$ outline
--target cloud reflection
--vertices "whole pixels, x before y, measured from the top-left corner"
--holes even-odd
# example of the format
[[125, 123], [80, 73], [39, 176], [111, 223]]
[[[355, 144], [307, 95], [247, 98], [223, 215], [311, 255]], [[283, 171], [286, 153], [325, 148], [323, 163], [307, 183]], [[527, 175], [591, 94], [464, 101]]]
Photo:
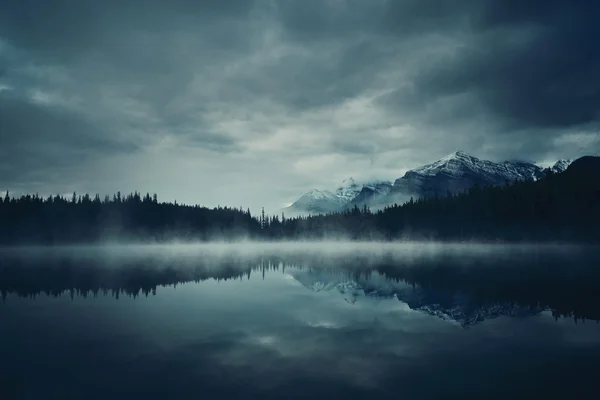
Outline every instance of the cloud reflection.
[[[576, 396], [580, 390], [595, 384], [595, 367], [600, 359], [600, 327], [597, 323], [574, 324], [571, 318], [554, 321], [549, 314], [594, 319], [598, 311], [597, 258], [593, 251], [542, 251], [538, 248], [492, 248], [461, 251], [451, 246], [425, 249], [408, 247], [359, 249], [352, 253], [315, 248], [275, 249], [257, 245], [252, 252], [217, 247], [212, 253], [204, 248], [167, 248], [73, 249], [4, 250], [0, 262], [0, 290], [5, 300], [0, 306], [0, 352], [8, 362], [0, 364], [0, 396], [41, 397], [117, 398], [132, 392], [148, 398], [188, 398], [201, 395], [207, 398], [398, 398], [424, 398], [488, 395], [500, 398], [515, 392], [526, 397], [557, 394]], [[575, 379], [581, 384], [573, 387], [547, 387], [547, 379]], [[500, 382], [513, 381], [509, 389]]]

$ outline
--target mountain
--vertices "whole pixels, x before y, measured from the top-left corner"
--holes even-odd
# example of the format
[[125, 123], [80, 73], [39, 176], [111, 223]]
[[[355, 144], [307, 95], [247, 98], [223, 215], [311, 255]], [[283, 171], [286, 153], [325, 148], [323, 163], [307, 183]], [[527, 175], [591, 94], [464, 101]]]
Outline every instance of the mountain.
[[357, 196], [360, 192], [363, 186], [359, 184], [351, 177], [342, 181], [341, 185], [336, 189], [335, 193], [339, 198], [344, 200], [344, 202], [349, 202]]
[[558, 160], [550, 169], [555, 173], [561, 173], [565, 171], [571, 164], [573, 160], [567, 160], [561, 159], [563, 160]]
[[469, 189], [475, 185], [484, 186], [493, 186], [500, 185], [517, 180], [536, 180], [543, 176], [543, 168], [531, 163], [506, 161], [499, 163], [479, 159], [463, 152], [457, 151], [433, 163], [406, 172], [404, 176], [396, 180], [391, 195], [401, 194], [419, 197], [443, 196], [448, 192], [455, 193]]
[[364, 185], [360, 191], [346, 206], [346, 208], [351, 208], [355, 206], [362, 207], [360, 206], [366, 205], [372, 209], [376, 209], [383, 205], [387, 205], [387, 196], [391, 193], [393, 186], [391, 182], [375, 182], [375, 183]]
[[600, 157], [596, 156], [584, 156], [570, 163], [570, 164], [565, 171], [568, 175], [580, 175], [580, 178], [587, 179], [593, 179], [593, 182], [597, 182], [597, 179], [600, 175]]
[[329, 213], [342, 210], [348, 206], [354, 206], [356, 199], [366, 199], [374, 196], [378, 196], [382, 197], [390, 192], [392, 187], [391, 182], [381, 181], [377, 181], [360, 183], [350, 177], [343, 180], [334, 192], [314, 189], [306, 193], [290, 206], [280, 210], [288, 216], [307, 214]]
[[[436, 195], [445, 196], [448, 192], [455, 193], [469, 189], [474, 186], [496, 186], [520, 180], [537, 180], [545, 175], [544, 169], [532, 163], [520, 161], [506, 161], [498, 163], [477, 158], [461, 151], [457, 151], [434, 162], [408, 171], [393, 183], [383, 180], [360, 183], [351, 178], [344, 180], [335, 192], [314, 190], [305, 194], [291, 206], [283, 210], [285, 213], [304, 214], [327, 213], [366, 205], [374, 211], [392, 204], [403, 204], [411, 198], [432, 197]], [[571, 160], [559, 160], [550, 169], [557, 174], [565, 171], [571, 164]]]
[[313, 189], [302, 196], [290, 206], [282, 210], [285, 213], [289, 215], [308, 213], [313, 214], [327, 213], [339, 210], [348, 201], [343, 198], [329, 191]]

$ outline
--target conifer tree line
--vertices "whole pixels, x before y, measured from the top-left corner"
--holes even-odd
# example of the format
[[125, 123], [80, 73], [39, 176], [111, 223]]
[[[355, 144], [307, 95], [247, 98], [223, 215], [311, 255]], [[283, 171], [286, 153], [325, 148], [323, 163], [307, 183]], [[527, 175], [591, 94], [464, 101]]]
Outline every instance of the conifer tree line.
[[218, 207], [211, 209], [205, 207], [182, 205], [175, 202], [159, 202], [156, 194], [142, 196], [137, 191], [123, 197], [119, 191], [111, 197], [106, 197], [73, 194], [71, 198], [58, 195], [45, 198], [35, 195], [27, 195], [15, 198], [8, 193], [0, 201], [0, 244], [45, 244], [90, 243], [107, 240], [162, 241], [178, 239], [187, 240], [236, 239], [244, 236], [258, 234], [260, 227], [256, 219], [252, 217], [249, 210], [244, 211], [240, 208]]
[[263, 209], [258, 217], [253, 217], [248, 209], [223, 207], [211, 208], [159, 202], [156, 195], [133, 193], [123, 196], [119, 193], [106, 197], [73, 194], [70, 199], [58, 195], [45, 198], [29, 195], [14, 198], [7, 193], [0, 201], [0, 244], [38, 244], [91, 243], [106, 240], [159, 241], [172, 240], [233, 240], [244, 238], [259, 240], [339, 239], [358, 240], [396, 240], [400, 239], [514, 241], [600, 241], [600, 157], [585, 157], [575, 161], [564, 173], [556, 174], [548, 170], [545, 177], [537, 181], [518, 181], [499, 187], [474, 187], [462, 193], [439, 195], [429, 198], [412, 199], [404, 204], [395, 204], [374, 212], [365, 206], [329, 214], [288, 218], [283, 215], [267, 215]]

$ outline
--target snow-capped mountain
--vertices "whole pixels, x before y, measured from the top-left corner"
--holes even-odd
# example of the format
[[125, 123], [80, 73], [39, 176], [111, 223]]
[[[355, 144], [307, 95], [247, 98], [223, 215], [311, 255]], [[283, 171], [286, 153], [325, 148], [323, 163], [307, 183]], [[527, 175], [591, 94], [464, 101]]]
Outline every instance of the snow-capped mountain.
[[355, 198], [360, 192], [363, 186], [359, 184], [351, 177], [350, 177], [342, 181], [341, 185], [336, 189], [335, 194], [340, 198], [348, 202]]
[[290, 206], [282, 210], [286, 213], [294, 214], [309, 213], [313, 214], [327, 213], [339, 210], [348, 201], [343, 198], [329, 191], [313, 189], [302, 196]]
[[425, 197], [437, 195], [444, 195], [448, 192], [454, 193], [466, 190], [476, 185], [484, 186], [491, 185], [500, 185], [517, 180], [536, 180], [543, 176], [542, 168], [532, 163], [507, 161], [500, 163], [479, 159], [459, 151], [447, 156], [433, 163], [408, 171], [405, 175], [394, 182], [393, 193], [409, 194], [418, 197]]
[[347, 205], [348, 209], [356, 205], [360, 207], [366, 205], [372, 209], [376, 209], [382, 205], [387, 205], [386, 200], [393, 188], [392, 182], [377, 182], [370, 184], [364, 185], [360, 191]]
[[573, 160], [567, 160], [561, 159], [556, 162], [551, 168], [551, 170], [555, 173], [561, 173], [565, 171], [571, 164]]
[[444, 157], [433, 163], [414, 169], [410, 172], [417, 174], [428, 176], [435, 176], [442, 173], [450, 176], [461, 177], [468, 173], [475, 174], [482, 179], [486, 179], [491, 183], [497, 182], [499, 178], [512, 180], [519, 179], [538, 179], [541, 168], [532, 163], [506, 161], [502, 163], [497, 163], [486, 160], [481, 160], [466, 153], [461, 151], [457, 151]]
[[[502, 185], [519, 180], [536, 180], [544, 176], [544, 169], [532, 163], [519, 161], [494, 162], [477, 158], [461, 151], [457, 151], [434, 162], [408, 171], [393, 183], [383, 180], [359, 183], [352, 178], [345, 179], [334, 191], [321, 190], [313, 190], [305, 194], [291, 206], [283, 210], [285, 213], [300, 214], [327, 213], [354, 207], [366, 205], [373, 210], [392, 204], [402, 204], [411, 198], [426, 197], [464, 191], [474, 186]], [[571, 164], [571, 160], [559, 160], [550, 169], [557, 173], [563, 172]]]
[[281, 210], [287, 215], [291, 216], [301, 214], [311, 214], [326, 213], [343, 210], [347, 205], [354, 205], [353, 200], [365, 197], [371, 194], [375, 194], [383, 196], [391, 191], [392, 186], [391, 182], [381, 181], [366, 182], [364, 183], [355, 181], [352, 177], [343, 180], [334, 192], [314, 189], [306, 193], [290, 206]]

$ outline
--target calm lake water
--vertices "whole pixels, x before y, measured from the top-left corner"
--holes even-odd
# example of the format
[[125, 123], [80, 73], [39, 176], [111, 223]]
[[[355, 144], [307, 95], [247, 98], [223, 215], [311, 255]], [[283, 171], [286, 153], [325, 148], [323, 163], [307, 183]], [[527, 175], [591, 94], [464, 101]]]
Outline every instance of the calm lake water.
[[0, 399], [246, 399], [306, 399], [535, 398], [595, 398], [600, 384], [600, 250], [593, 248], [561, 246], [317, 244], [273, 244], [136, 246], [0, 249]]

